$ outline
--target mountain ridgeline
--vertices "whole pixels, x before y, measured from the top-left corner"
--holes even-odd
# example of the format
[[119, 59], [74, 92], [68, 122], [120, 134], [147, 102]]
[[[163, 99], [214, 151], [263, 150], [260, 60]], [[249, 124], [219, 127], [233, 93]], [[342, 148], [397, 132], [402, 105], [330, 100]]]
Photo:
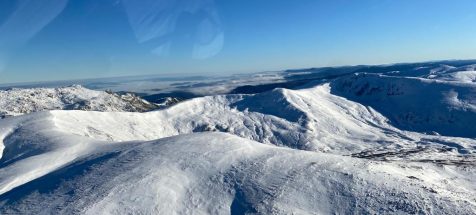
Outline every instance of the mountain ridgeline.
[[[81, 87], [15, 89], [0, 91], [0, 112], [4, 117], [0, 122], [0, 214], [293, 214], [476, 214], [476, 126], [476, 61], [444, 61], [427, 63], [306, 69], [285, 71], [274, 74], [272, 83], [246, 85], [246, 81], [235, 81], [243, 85], [228, 88], [218, 84], [229, 93], [215, 93], [178, 99], [174, 93], [139, 96], [92, 90]], [[183, 91], [183, 95], [190, 95], [191, 91]], [[208, 82], [205, 87], [214, 87]]]

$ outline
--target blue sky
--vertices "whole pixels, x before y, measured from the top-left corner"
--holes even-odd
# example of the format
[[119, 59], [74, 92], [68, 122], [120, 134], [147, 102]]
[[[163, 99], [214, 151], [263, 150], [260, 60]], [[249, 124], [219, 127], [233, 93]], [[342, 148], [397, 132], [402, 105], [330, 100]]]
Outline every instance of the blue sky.
[[223, 0], [219, 1], [207, 0], [57, 0], [13, 0], [0, 2], [0, 83], [74, 79], [151, 74], [225, 74], [324, 66], [410, 62], [450, 59], [476, 59], [476, 0], [334, 0], [330, 1], [310, 0], [281, 1], [275, 0]]

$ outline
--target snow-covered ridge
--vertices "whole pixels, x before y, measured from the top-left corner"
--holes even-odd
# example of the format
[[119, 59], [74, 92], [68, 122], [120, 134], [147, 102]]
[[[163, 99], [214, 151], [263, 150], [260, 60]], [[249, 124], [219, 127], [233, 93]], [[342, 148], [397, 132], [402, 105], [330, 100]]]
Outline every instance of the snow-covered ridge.
[[[3, 120], [0, 129], [4, 147], [0, 167], [0, 193], [6, 192], [56, 169], [102, 148], [109, 143], [137, 141], [148, 141], [173, 136], [200, 132], [215, 131], [225, 132], [250, 140], [290, 148], [325, 152], [338, 155], [347, 155], [376, 150], [383, 152], [391, 151], [393, 156], [388, 159], [403, 160], [432, 160], [444, 158], [454, 162], [474, 162], [476, 140], [471, 139], [436, 136], [402, 131], [387, 123], [387, 119], [373, 109], [331, 94], [330, 84], [323, 84], [308, 89], [296, 90], [277, 89], [269, 92], [253, 95], [233, 95], [215, 96], [192, 99], [163, 110], [144, 113], [99, 112], [77, 111], [53, 111], [27, 115]], [[405, 153], [417, 149], [419, 153]]]
[[0, 213], [95, 214], [290, 214], [345, 214], [349, 212], [360, 214], [391, 214], [395, 213], [410, 214], [418, 213], [441, 214], [472, 214], [476, 209], [474, 200], [475, 170], [460, 171], [452, 167], [445, 168], [427, 164], [374, 162], [370, 163], [362, 159], [269, 146], [223, 133], [199, 133], [201, 134], [184, 135], [148, 142], [137, 142], [115, 145], [72, 163], [0, 196]]
[[400, 145], [411, 144], [420, 138], [402, 141], [398, 134], [409, 135], [387, 124], [385, 118], [376, 112], [361, 105], [330, 94], [329, 84], [303, 90], [277, 89], [269, 92], [253, 95], [234, 95], [214, 96], [198, 98], [182, 102], [167, 109], [145, 113], [117, 113], [54, 111], [50, 114], [54, 116], [55, 125], [61, 130], [66, 130], [70, 133], [98, 140], [111, 141], [151, 140], [175, 135], [209, 131], [218, 131], [230, 133], [241, 137], [269, 144], [307, 150], [332, 151], [336, 153], [349, 153], [358, 152], [372, 146], [392, 145], [379, 143], [384, 139], [391, 143]]
[[49, 110], [77, 110], [100, 111], [115, 111], [138, 112], [148, 111], [156, 108], [156, 105], [150, 103], [131, 94], [120, 95], [110, 92], [90, 90], [79, 85], [74, 85], [70, 87], [54, 88], [15, 89], [4, 90], [0, 90], [0, 118], [20, 115], [28, 113]]
[[[360, 72], [359, 74], [342, 76], [297, 89], [276, 89], [262, 93], [252, 94], [207, 96], [184, 101], [167, 108], [143, 113], [133, 112], [103, 112], [79, 110], [57, 110], [34, 113], [0, 119], [0, 214], [24, 213], [99, 214], [241, 214], [245, 213], [268, 214], [347, 214], [352, 213], [375, 214], [406, 213], [437, 214], [474, 214], [476, 210], [476, 140], [470, 136], [476, 132], [470, 123], [474, 121], [475, 85], [469, 82], [426, 77], [423, 72], [411, 77], [394, 72], [377, 74]], [[434, 75], [451, 73], [456, 67], [442, 66], [440, 70], [430, 67], [425, 69]], [[414, 117], [400, 117], [412, 113]]]
[[402, 129], [421, 132], [434, 133], [451, 136], [470, 137], [476, 137], [476, 129], [473, 125], [476, 120], [476, 84], [464, 82], [446, 81], [435, 79], [404, 77], [376, 74], [368, 74], [362, 73], [338, 79], [331, 83], [332, 89], [332, 93], [373, 108], [391, 120], [394, 125]]

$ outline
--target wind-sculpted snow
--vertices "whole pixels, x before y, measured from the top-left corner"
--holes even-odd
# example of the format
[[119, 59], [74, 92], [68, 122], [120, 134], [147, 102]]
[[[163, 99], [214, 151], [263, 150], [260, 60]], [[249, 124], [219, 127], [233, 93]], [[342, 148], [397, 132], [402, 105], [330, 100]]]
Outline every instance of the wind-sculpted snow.
[[474, 213], [476, 209], [474, 197], [475, 173], [472, 169], [461, 174], [456, 167], [440, 167], [428, 164], [368, 162], [360, 159], [313, 152], [300, 151], [264, 145], [256, 142], [221, 133], [203, 133], [201, 134], [185, 135], [149, 142], [135, 142], [112, 146], [106, 151], [93, 154], [16, 188], [0, 196], [0, 213], [91, 214], [242, 214], [248, 213], [265, 214], [321, 214], [352, 213], [377, 214], [400, 213], [467, 214]]
[[78, 85], [70, 87], [56, 88], [13, 89], [7, 90], [0, 90], [0, 118], [20, 115], [28, 113], [49, 110], [59, 110], [63, 109], [68, 110], [110, 111], [122, 111], [141, 112], [150, 110], [156, 108], [156, 106], [131, 94], [119, 95], [111, 92], [97, 91], [87, 89]]
[[330, 94], [329, 85], [322, 85], [314, 88], [296, 91], [292, 90], [279, 89], [261, 94], [251, 95], [235, 95], [198, 98], [183, 102], [168, 109], [145, 113], [129, 113], [71, 112], [57, 111], [51, 112], [58, 128], [80, 136], [107, 141], [118, 141], [149, 140], [181, 134], [208, 131], [218, 131], [230, 133], [245, 138], [268, 144], [308, 150], [332, 151], [336, 153], [342, 153], [355, 152], [376, 146], [400, 146], [413, 145], [420, 139], [417, 134], [405, 133], [386, 124], [386, 119], [376, 112], [361, 105]]
[[[4, 147], [0, 164], [0, 193], [6, 192], [16, 187], [50, 172], [90, 153], [94, 144], [102, 145], [115, 142], [136, 141], [148, 141], [178, 135], [211, 131], [220, 131], [258, 142], [297, 149], [326, 152], [341, 155], [353, 154], [357, 157], [370, 158], [375, 157], [380, 153], [392, 152], [388, 159], [395, 160], [428, 160], [444, 158], [458, 164], [473, 163], [476, 140], [470, 139], [438, 136], [402, 131], [388, 124], [387, 119], [372, 109], [359, 104], [331, 94], [329, 83], [307, 89], [295, 90], [278, 89], [269, 92], [253, 95], [229, 95], [198, 98], [179, 103], [167, 109], [144, 113], [98, 112], [80, 111], [50, 111], [1, 120], [0, 126]], [[420, 153], [405, 153], [416, 149], [422, 149]]]
[[183, 102], [164, 110], [142, 113], [106, 113], [77, 111], [73, 112], [55, 111], [51, 113], [54, 117], [55, 123], [59, 128], [80, 136], [107, 141], [118, 141], [149, 140], [181, 134], [208, 131], [219, 131], [229, 133], [259, 142], [298, 149], [326, 151], [342, 154], [347, 153], [353, 153], [373, 147], [414, 147], [426, 136], [418, 133], [402, 131], [388, 124], [388, 120], [373, 109], [331, 94], [330, 84], [324, 84], [312, 88], [297, 90], [277, 89], [266, 93], [251, 95], [231, 95], [197, 98]]
[[[472, 123], [475, 119], [475, 85], [467, 79], [449, 79], [449, 74], [471, 73], [471, 66], [466, 67], [444, 66], [425, 68], [416, 77], [407, 77], [397, 73], [342, 75], [331, 80], [319, 80], [300, 89], [276, 89], [258, 94], [209, 96], [182, 101], [167, 108], [148, 112], [102, 112], [79, 110], [63, 110], [45, 111], [0, 119], [0, 214], [292, 214], [476, 214], [476, 155], [476, 139], [472, 138], [476, 132]], [[61, 98], [75, 102], [55, 103], [59, 100], [43, 100], [48, 105], [30, 110], [69, 109], [63, 104], [96, 99], [100, 111], [120, 111], [104, 103], [103, 93], [80, 88], [75, 90], [67, 87], [69, 93], [61, 94]], [[25, 98], [24, 104], [36, 104], [44, 98], [31, 95]], [[57, 96], [60, 89], [42, 89], [41, 94], [54, 91]], [[87, 92], [89, 97], [82, 96], [81, 92]], [[113, 94], [113, 98], [125, 100]]]

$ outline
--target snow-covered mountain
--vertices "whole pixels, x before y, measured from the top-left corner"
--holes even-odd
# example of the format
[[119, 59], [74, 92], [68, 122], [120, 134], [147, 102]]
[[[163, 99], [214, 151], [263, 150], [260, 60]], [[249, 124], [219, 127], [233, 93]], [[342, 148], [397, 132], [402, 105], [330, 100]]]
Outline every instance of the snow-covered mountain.
[[[444, 81], [437, 79], [429, 79], [421, 78], [392, 76], [379, 74], [367, 74], [363, 73], [350, 76], [336, 80], [332, 84], [333, 93], [347, 98], [373, 108], [391, 120], [394, 125], [402, 129], [423, 132], [453, 136], [476, 137], [476, 129], [472, 126], [476, 120], [476, 83], [472, 83], [452, 81]], [[476, 74], [476, 70], [471, 72]]]
[[[0, 162], [0, 214], [36, 213], [45, 214], [289, 214], [395, 214], [476, 214], [476, 150], [475, 127], [471, 125], [475, 118], [476, 85], [465, 79], [449, 79], [449, 74], [473, 73], [471, 65], [450, 66], [429, 64], [395, 72], [387, 66], [365, 72], [364, 67], [348, 68], [340, 75], [331, 79], [315, 79], [294, 89], [279, 88], [261, 93], [207, 96], [183, 101], [167, 108], [143, 113], [135, 112], [120, 112], [110, 109], [96, 109], [104, 112], [77, 110], [63, 110], [45, 111], [0, 120], [1, 157]], [[42, 109], [68, 109], [60, 106]], [[419, 71], [410, 76], [408, 71]], [[357, 74], [346, 74], [353, 70]]]
[[140, 112], [149, 111], [158, 107], [154, 104], [150, 103], [132, 94], [128, 94], [120, 95], [112, 92], [104, 91], [96, 91], [87, 89], [79, 85], [74, 85], [70, 87], [52, 88], [14, 89], [0, 90], [0, 118], [20, 115], [28, 113], [49, 110], [77, 110], [100, 111], [117, 111]]
[[0, 196], [0, 211], [4, 214], [13, 213], [78, 214], [243, 214], [253, 213], [262, 214], [328, 214], [343, 213], [382, 214], [399, 213], [470, 214], [474, 212], [474, 171], [470, 169], [463, 172], [457, 167], [440, 167], [430, 164], [399, 162], [369, 162], [363, 159], [290, 149], [260, 144], [256, 142], [221, 133], [203, 133], [188, 135], [181, 135], [149, 142], [131, 142], [119, 144], [95, 144], [97, 150], [92, 154], [64, 166]]

